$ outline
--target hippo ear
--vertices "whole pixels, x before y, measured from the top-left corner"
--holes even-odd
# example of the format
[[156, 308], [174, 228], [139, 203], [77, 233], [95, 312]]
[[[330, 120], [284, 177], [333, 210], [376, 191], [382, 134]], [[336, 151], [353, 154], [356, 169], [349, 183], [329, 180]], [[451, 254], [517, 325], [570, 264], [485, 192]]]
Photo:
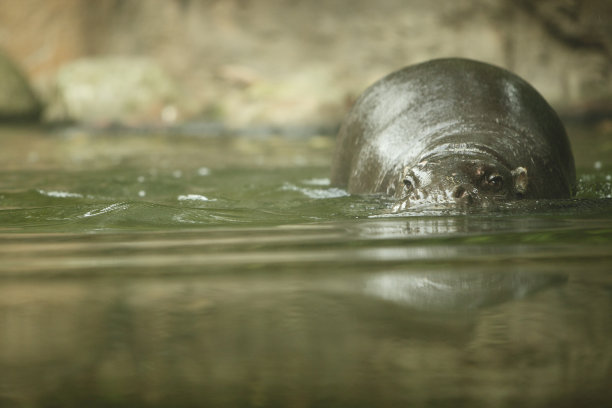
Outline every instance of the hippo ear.
[[513, 181], [516, 193], [522, 194], [526, 193], [527, 189], [528, 183], [527, 169], [523, 167], [518, 167], [512, 171]]

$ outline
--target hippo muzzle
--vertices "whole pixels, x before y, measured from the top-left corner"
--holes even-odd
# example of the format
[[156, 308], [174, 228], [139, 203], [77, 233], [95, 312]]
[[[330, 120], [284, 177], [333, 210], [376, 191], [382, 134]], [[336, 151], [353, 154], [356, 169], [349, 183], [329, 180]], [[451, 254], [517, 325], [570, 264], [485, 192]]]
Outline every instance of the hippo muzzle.
[[393, 208], [398, 211], [423, 204], [445, 204], [449, 203], [472, 206], [485, 206], [493, 202], [521, 198], [527, 190], [528, 177], [526, 167], [520, 167], [511, 169], [491, 157], [472, 155], [454, 155], [430, 157], [421, 161], [415, 166], [407, 166], [401, 171], [395, 187], [395, 197], [400, 200]]

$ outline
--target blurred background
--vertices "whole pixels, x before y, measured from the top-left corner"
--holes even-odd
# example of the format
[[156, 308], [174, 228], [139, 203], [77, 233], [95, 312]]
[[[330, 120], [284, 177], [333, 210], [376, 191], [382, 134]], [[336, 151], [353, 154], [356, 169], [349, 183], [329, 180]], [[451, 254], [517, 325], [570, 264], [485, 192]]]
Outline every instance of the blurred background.
[[335, 128], [357, 96], [371, 83], [387, 73], [407, 65], [438, 57], [459, 56], [482, 60], [508, 68], [531, 82], [564, 117], [603, 120], [612, 113], [612, 2], [608, 0], [463, 0], [436, 2], [425, 0], [176, 0], [100, 0], [3, 0], [0, 9], [0, 119], [38, 120], [48, 124], [76, 123], [91, 126], [125, 125], [130, 126], [178, 124], [188, 122], [215, 123], [232, 128], [263, 126]]

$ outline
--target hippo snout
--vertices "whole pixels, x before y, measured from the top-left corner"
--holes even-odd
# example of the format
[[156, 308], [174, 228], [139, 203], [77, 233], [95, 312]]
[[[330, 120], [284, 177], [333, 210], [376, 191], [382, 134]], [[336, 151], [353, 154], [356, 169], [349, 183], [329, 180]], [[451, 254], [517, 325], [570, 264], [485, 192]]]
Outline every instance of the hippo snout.
[[452, 196], [457, 203], [469, 204], [473, 204], [477, 199], [477, 192], [474, 187], [468, 184], [462, 184], [454, 188], [452, 192]]
[[[477, 149], [461, 146], [463, 149], [461, 154], [439, 154], [428, 159], [421, 159], [416, 166], [405, 166], [400, 172], [400, 176], [395, 183], [395, 195], [402, 203], [396, 208], [403, 209], [410, 207], [431, 204], [457, 204], [463, 206], [480, 206], [485, 207], [494, 202], [520, 198], [526, 193], [528, 184], [527, 169], [520, 166], [511, 170], [493, 156]], [[450, 151], [456, 153], [460, 149], [456, 147]]]

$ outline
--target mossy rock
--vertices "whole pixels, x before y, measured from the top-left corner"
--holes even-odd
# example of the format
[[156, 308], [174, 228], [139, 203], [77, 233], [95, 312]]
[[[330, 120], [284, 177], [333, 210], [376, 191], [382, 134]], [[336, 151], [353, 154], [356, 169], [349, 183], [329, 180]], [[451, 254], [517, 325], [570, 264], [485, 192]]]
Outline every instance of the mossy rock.
[[151, 60], [143, 58], [125, 57], [105, 57], [81, 59], [65, 65], [58, 71], [48, 99], [44, 117], [45, 122], [74, 122], [91, 125], [126, 124], [146, 124], [166, 121], [165, 114], [169, 109], [174, 110], [174, 102], [176, 94], [174, 83], [161, 67]]

